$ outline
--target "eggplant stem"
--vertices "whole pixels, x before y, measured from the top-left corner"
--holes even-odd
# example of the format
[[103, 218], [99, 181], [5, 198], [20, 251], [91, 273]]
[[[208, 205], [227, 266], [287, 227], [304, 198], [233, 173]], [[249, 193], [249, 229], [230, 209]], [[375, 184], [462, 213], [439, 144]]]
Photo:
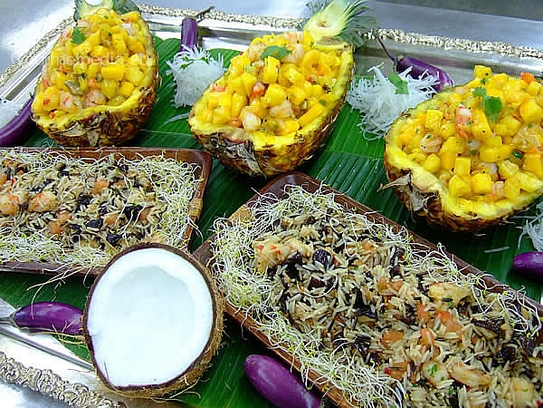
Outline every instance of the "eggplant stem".
[[388, 57], [394, 62], [396, 62], [396, 58], [393, 57], [393, 56], [388, 50], [380, 36], [377, 34], [376, 33], [376, 37], [383, 50]]
[[209, 12], [215, 8], [215, 6], [213, 5], [210, 6], [204, 9], [199, 11], [195, 14], [192, 17], [195, 19], [200, 19], [201, 17]]

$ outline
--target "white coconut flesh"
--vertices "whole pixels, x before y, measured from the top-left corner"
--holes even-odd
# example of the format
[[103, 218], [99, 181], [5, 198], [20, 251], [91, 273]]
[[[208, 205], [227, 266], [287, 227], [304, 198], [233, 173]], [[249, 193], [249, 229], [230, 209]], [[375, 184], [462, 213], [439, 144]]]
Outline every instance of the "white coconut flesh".
[[201, 354], [210, 338], [214, 316], [212, 296], [205, 280], [197, 268], [182, 257], [166, 249], [158, 248], [146, 248], [128, 252], [114, 260], [96, 283], [87, 307], [86, 331], [92, 340], [92, 346], [96, 367], [114, 387], [144, 386], [164, 384], [182, 375]]

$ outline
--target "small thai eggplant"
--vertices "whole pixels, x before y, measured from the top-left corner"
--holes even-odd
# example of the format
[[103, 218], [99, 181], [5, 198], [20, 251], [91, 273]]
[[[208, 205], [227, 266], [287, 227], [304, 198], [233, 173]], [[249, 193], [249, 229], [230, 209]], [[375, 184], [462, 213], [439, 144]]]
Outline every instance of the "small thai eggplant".
[[198, 43], [198, 25], [196, 20], [190, 17], [183, 18], [181, 29], [181, 39], [179, 51], [182, 52], [188, 49], [193, 49], [197, 47]]
[[380, 37], [376, 37], [387, 56], [393, 61], [396, 71], [400, 73], [405, 71], [407, 69], [411, 68], [410, 72], [414, 78], [419, 78], [424, 75], [430, 75], [438, 79], [438, 83], [432, 87], [437, 93], [447, 87], [453, 86], [454, 82], [450, 76], [443, 70], [425, 62], [415, 58], [402, 56], [398, 57], [394, 57], [387, 49]]
[[23, 106], [17, 115], [9, 122], [4, 126], [0, 128], [0, 147], [8, 147], [20, 145], [23, 140], [27, 137], [29, 132], [35, 127], [34, 123], [31, 118], [31, 106], [34, 98], [30, 98]]
[[196, 49], [198, 45], [198, 24], [196, 19], [207, 13], [212, 10], [214, 6], [209, 7], [200, 11], [194, 17], [185, 17], [182, 22], [181, 29], [181, 39], [180, 43], [179, 52], [182, 52], [188, 49]]
[[81, 334], [83, 311], [76, 307], [62, 302], [43, 301], [45, 302], [36, 302], [16, 310], [10, 316], [0, 317], [0, 323], [8, 323], [19, 328], [29, 329], [33, 331], [42, 331], [70, 335], [77, 335]]
[[530, 252], [526, 252], [515, 256], [513, 260], [512, 270], [520, 275], [524, 276], [541, 281], [543, 281], [543, 252], [539, 251], [532, 251]]
[[321, 399], [315, 394], [308, 390], [299, 377], [294, 374], [286, 367], [276, 359], [263, 355], [252, 354], [247, 357], [244, 364], [246, 374], [250, 382], [261, 395], [278, 408], [317, 408], [321, 406]]

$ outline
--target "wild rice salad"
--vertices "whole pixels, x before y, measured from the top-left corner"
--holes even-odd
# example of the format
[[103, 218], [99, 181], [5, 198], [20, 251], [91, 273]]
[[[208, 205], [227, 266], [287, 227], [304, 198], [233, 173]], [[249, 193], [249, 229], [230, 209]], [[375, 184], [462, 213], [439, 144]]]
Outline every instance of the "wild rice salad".
[[133, 244], [144, 241], [156, 241], [178, 246], [185, 244], [183, 235], [191, 222], [189, 216], [191, 201], [198, 185], [195, 175], [196, 165], [167, 158], [160, 155], [129, 160], [111, 155], [94, 160], [76, 158], [46, 150], [42, 152], [25, 152], [12, 149], [0, 152], [0, 262], [16, 261], [23, 262], [48, 262], [86, 267], [97, 267], [105, 265], [112, 255]]
[[303, 376], [311, 369], [322, 375], [319, 382], [333, 384], [353, 406], [474, 407], [536, 407], [543, 403], [543, 348], [540, 335], [542, 324], [536, 308], [515, 290], [494, 294], [480, 276], [461, 273], [440, 246], [431, 252], [427, 246], [415, 243], [406, 231], [395, 229], [336, 203], [334, 194], [321, 191], [311, 194], [298, 186], [290, 186], [284, 199], [262, 196], [250, 210], [250, 215], [237, 221], [220, 219], [214, 223], [215, 239], [212, 243], [214, 273], [228, 302], [256, 320], [260, 331], [301, 361]]

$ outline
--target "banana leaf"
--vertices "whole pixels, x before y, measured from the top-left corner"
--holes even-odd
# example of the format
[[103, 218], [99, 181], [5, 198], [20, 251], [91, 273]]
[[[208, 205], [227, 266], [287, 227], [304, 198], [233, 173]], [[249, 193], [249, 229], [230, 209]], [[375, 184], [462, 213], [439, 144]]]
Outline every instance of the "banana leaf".
[[[382, 139], [370, 140], [364, 136], [358, 112], [345, 104], [324, 145], [300, 170], [379, 212], [432, 242], [443, 244], [447, 250], [516, 289], [524, 290], [529, 297], [539, 300], [541, 288], [536, 282], [511, 274], [510, 269], [514, 255], [533, 249], [531, 242], [525, 237], [521, 240], [522, 217], [513, 218], [509, 223], [491, 228], [479, 234], [451, 233], [432, 230], [422, 221], [414, 218], [389, 189], [380, 189], [387, 181], [383, 163], [384, 143]], [[252, 387], [244, 375], [243, 363], [246, 356], [253, 353], [266, 353], [264, 347], [232, 321], [227, 320], [223, 344], [211, 367], [204, 375], [202, 379], [190, 392], [173, 397], [182, 405], [213, 407], [265, 407], [269, 405]], [[190, 108], [176, 109], [173, 104], [174, 83], [166, 61], [170, 60], [178, 50], [180, 40], [155, 38], [162, 80], [158, 98], [146, 128], [129, 144], [147, 147], [177, 147], [201, 149], [191, 133], [186, 120], [167, 122], [176, 115], [188, 112]], [[198, 231], [190, 248], [195, 250], [209, 235], [214, 218], [230, 215], [268, 181], [235, 174], [215, 160], [207, 187]], [[0, 296], [16, 307], [40, 300], [59, 300], [83, 308], [91, 283], [89, 279], [72, 277], [60, 282], [43, 285], [48, 277], [10, 273], [0, 275]], [[51, 146], [55, 144], [38, 129], [27, 141], [27, 146]], [[226, 63], [239, 52], [230, 50], [210, 50], [213, 56], [222, 55]], [[89, 358], [85, 345], [68, 345], [82, 357]]]

